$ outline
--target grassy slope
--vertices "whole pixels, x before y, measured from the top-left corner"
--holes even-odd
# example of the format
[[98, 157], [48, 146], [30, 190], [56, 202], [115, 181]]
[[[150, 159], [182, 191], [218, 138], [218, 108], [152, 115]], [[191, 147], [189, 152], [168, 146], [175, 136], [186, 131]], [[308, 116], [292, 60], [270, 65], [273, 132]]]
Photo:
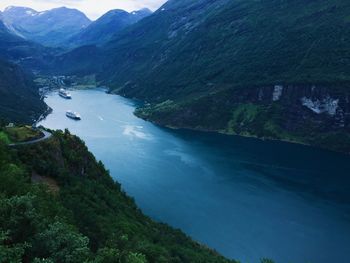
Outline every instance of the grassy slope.
[[[166, 225], [154, 222], [143, 214], [136, 206], [133, 200], [122, 191], [120, 185], [114, 182], [101, 163], [98, 163], [86, 147], [78, 138], [67, 133], [55, 132], [54, 137], [47, 142], [13, 150], [6, 148], [0, 143], [0, 217], [0, 256], [6, 262], [20, 262], [22, 258], [26, 262], [31, 262], [36, 258], [46, 258], [56, 262], [128, 262], [132, 263], [153, 262], [230, 262], [209, 249], [194, 242], [180, 231], [172, 229]], [[30, 177], [33, 172], [40, 176], [56, 181], [60, 192], [48, 193], [45, 187], [39, 187], [30, 183]], [[18, 261], [12, 259], [18, 257]]]
[[34, 140], [39, 138], [43, 136], [42, 132], [38, 130], [34, 130], [30, 127], [32, 126], [20, 126], [18, 127], [6, 128], [3, 130], [6, 134], [10, 141], [14, 143], [23, 142]]

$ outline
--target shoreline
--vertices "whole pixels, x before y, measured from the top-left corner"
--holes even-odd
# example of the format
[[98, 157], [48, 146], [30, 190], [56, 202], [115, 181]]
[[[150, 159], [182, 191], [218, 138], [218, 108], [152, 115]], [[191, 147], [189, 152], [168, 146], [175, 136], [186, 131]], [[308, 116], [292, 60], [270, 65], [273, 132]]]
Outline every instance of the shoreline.
[[261, 141], [264, 141], [279, 142], [303, 146], [316, 149], [334, 153], [341, 154], [346, 156], [350, 156], [350, 152], [346, 152], [338, 151], [328, 148], [319, 147], [305, 142], [291, 140], [285, 139], [280, 139], [272, 138], [260, 137], [253, 135], [246, 135], [231, 133], [223, 131], [210, 130], [202, 128], [185, 127], [181, 127], [170, 125], [165, 125], [159, 122], [151, 120], [152, 119], [143, 118], [135, 113], [136, 111], [135, 109], [134, 114], [134, 115], [139, 118], [158, 126], [172, 130], [184, 130], [201, 132], [208, 133], [219, 134], [227, 136], [235, 136], [243, 138], [254, 139]]
[[[295, 140], [284, 139], [280, 139], [265, 137], [259, 137], [255, 135], [251, 134], [250, 135], [246, 134], [245, 135], [241, 134], [232, 133], [221, 130], [211, 130], [203, 128], [184, 127], [180, 127], [171, 125], [166, 125], [148, 118], [144, 118], [140, 115], [135, 113], [138, 108], [136, 103], [135, 108], [133, 113], [136, 117], [156, 125], [161, 127], [166, 128], [173, 130], [185, 130], [201, 132], [217, 134], [228, 136], [238, 136], [236, 137], [255, 139], [261, 141], [281, 142], [286, 143], [298, 145], [302, 145], [303, 146], [326, 151], [340, 154], [350, 156], [350, 152], [345, 152], [323, 147], [316, 146], [309, 143], [304, 142]], [[72, 86], [72, 90], [99, 90], [109, 95], [116, 95], [130, 100], [134, 102], [140, 102], [140, 100], [136, 98], [130, 98], [117, 93], [111, 92], [110, 88], [104, 87], [89, 87], [85, 89], [80, 88], [76, 89]], [[40, 117], [34, 124], [36, 125], [46, 118], [53, 110], [48, 106], [48, 108]]]

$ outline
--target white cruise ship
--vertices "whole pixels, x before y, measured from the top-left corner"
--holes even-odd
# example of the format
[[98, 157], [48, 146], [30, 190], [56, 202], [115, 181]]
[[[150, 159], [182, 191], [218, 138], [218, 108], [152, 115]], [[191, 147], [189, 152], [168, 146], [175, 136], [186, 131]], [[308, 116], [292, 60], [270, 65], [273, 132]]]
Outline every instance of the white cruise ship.
[[81, 120], [81, 117], [77, 112], [67, 111], [66, 114], [67, 117], [75, 120]]
[[70, 93], [68, 92], [64, 89], [60, 89], [59, 91], [59, 95], [64, 98], [67, 99], [71, 99], [72, 98]]

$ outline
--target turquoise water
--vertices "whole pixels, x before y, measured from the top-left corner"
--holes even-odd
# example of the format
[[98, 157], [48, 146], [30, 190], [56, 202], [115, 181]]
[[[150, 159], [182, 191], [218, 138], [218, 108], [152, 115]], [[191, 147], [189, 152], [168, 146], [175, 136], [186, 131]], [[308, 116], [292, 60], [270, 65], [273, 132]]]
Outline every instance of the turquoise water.
[[[350, 246], [350, 157], [344, 155], [303, 146], [207, 133], [179, 130], [175, 131], [159, 127], [133, 116], [134, 102], [121, 97], [107, 94], [100, 90], [72, 91], [73, 100], [64, 100], [54, 93], [49, 95], [45, 102], [54, 110], [41, 124], [51, 129], [62, 129], [66, 128], [83, 139], [98, 160], [102, 160], [113, 176], [146, 214], [157, 220], [181, 229], [196, 240], [213, 248], [228, 257], [238, 259], [244, 262], [257, 262], [262, 257], [272, 258], [278, 263], [310, 263], [349, 262]], [[78, 111], [82, 116], [82, 121], [76, 121], [66, 118], [65, 110]]]

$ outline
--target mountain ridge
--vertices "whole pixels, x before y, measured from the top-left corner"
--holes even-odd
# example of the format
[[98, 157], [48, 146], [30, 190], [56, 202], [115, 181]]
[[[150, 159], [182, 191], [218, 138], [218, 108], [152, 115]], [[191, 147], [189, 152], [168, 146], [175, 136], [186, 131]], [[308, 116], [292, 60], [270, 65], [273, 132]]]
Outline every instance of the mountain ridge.
[[88, 26], [76, 34], [71, 37], [67, 42], [67, 46], [76, 46], [91, 45], [95, 44], [97, 45], [101, 45], [109, 41], [113, 36], [115, 34], [127, 27], [152, 14], [152, 11], [146, 8], [144, 8], [137, 11], [128, 12], [124, 10], [118, 9], [110, 10]]
[[29, 40], [45, 45], [57, 47], [58, 46], [67, 39], [91, 23], [91, 20], [87, 18], [85, 14], [76, 9], [64, 7], [55, 8], [50, 10], [39, 12], [33, 9], [25, 7], [9, 6], [11, 7], [6, 8], [2, 14], [4, 21], [13, 28], [14, 28], [15, 32]]
[[[139, 98], [152, 104], [136, 113], [140, 116], [163, 125], [208, 130], [232, 134], [255, 136], [261, 138], [284, 139], [350, 152], [350, 132], [349, 107], [346, 99], [350, 85], [349, 48], [348, 41], [350, 37], [348, 14], [350, 10], [350, 3], [343, 0], [290, 1], [269, 0], [265, 1], [216, 1], [204, 0], [196, 1], [185, 0], [181, 1], [169, 1], [151, 16], [115, 35], [113, 39], [100, 49], [99, 57], [104, 61], [97, 78], [104, 84], [110, 86], [112, 92], [133, 98]], [[274, 87], [283, 87], [281, 92], [287, 91], [289, 86], [298, 88], [294, 89], [298, 98], [293, 106], [286, 100], [274, 100]], [[327, 98], [338, 103], [337, 112], [332, 116], [308, 106], [306, 100], [326, 106]], [[259, 93], [268, 94], [270, 101], [258, 101]], [[295, 110], [294, 114], [299, 116], [294, 125], [290, 125], [289, 117], [294, 119], [291, 107]], [[330, 117], [333, 124], [328, 130], [324, 124], [329, 122]], [[250, 99], [242, 98], [243, 94], [251, 92]], [[343, 138], [342, 144], [336, 139], [337, 135]]]

